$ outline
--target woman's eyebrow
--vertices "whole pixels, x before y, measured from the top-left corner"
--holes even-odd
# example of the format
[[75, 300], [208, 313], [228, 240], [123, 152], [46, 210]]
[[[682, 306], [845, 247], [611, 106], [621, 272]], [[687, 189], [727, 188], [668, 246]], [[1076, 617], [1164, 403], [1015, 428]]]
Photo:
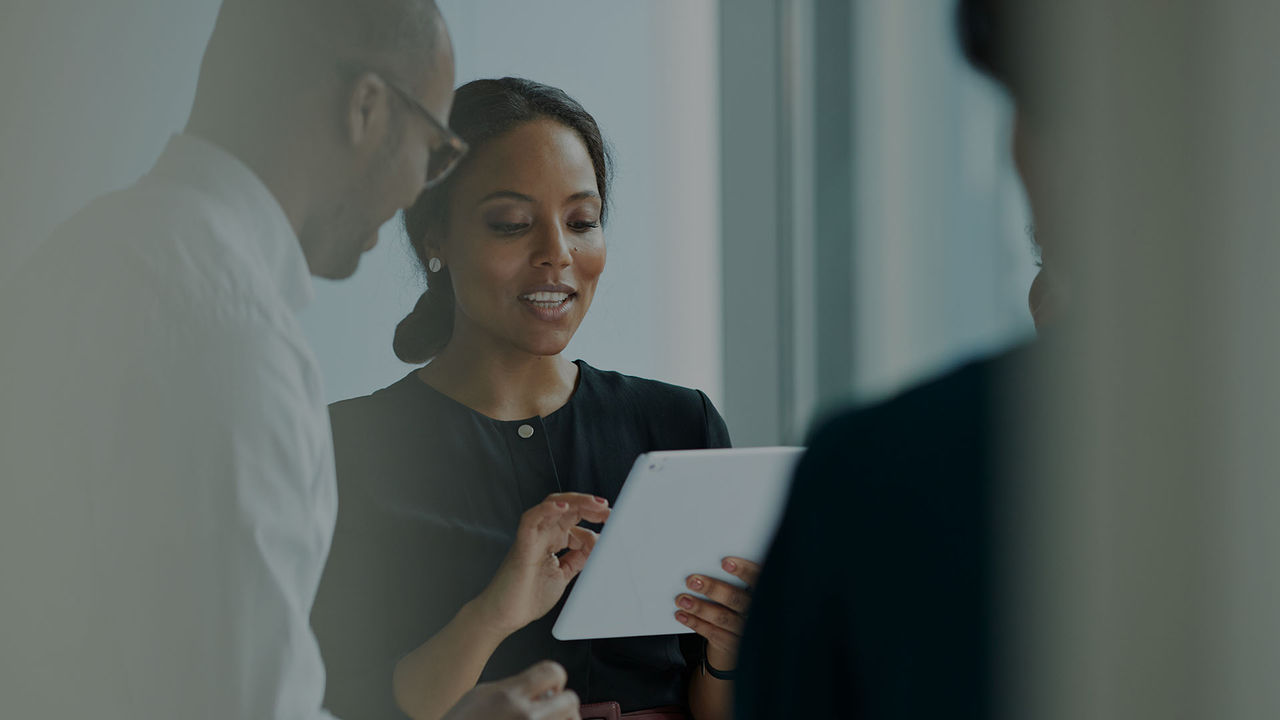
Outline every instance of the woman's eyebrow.
[[[536, 202], [534, 198], [525, 194], [509, 190], [499, 190], [488, 194], [480, 199], [477, 204], [482, 204], [495, 199], [507, 199], [530, 203]], [[572, 194], [567, 199], [568, 202], [572, 202], [585, 199], [594, 199], [599, 200], [600, 196], [598, 192], [594, 190], [585, 190]]]
[[480, 199], [478, 203], [484, 203], [496, 199], [509, 199], [531, 203], [535, 202], [534, 198], [524, 194], [508, 190], [500, 190], [491, 193]]

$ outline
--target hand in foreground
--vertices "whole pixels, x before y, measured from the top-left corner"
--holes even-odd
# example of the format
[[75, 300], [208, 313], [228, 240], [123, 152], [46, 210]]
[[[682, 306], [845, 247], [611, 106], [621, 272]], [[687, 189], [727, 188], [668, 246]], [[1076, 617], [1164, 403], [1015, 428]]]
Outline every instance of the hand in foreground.
[[610, 512], [607, 501], [596, 496], [578, 493], [557, 493], [549, 496], [541, 503], [524, 513], [517, 531], [516, 541], [488, 586], [474, 602], [489, 624], [505, 634], [510, 634], [543, 616], [556, 605], [569, 583], [582, 569], [598, 538], [595, 532], [578, 526], [579, 522], [604, 523]]
[[501, 681], [479, 685], [465, 695], [453, 709], [442, 720], [580, 720], [579, 699], [573, 691], [563, 690], [568, 676], [562, 666], [546, 660], [534, 666], [517, 676]]
[[691, 575], [686, 580], [687, 588], [698, 595], [687, 593], [677, 596], [676, 605], [680, 608], [676, 613], [675, 618], [707, 640], [707, 661], [714, 668], [727, 671], [736, 669], [738, 648], [751, 598], [750, 591], [758, 581], [761, 569], [758, 564], [741, 558], [729, 557], [722, 562], [723, 569], [746, 583], [745, 588], [703, 575]]

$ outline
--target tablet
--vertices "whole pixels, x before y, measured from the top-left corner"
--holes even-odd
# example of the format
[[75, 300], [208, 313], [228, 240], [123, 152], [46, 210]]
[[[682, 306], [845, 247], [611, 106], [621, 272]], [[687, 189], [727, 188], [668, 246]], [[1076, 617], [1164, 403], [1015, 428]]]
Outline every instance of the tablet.
[[553, 628], [553, 636], [561, 641], [686, 633], [693, 632], [674, 619], [676, 595], [686, 591], [686, 576], [696, 573], [742, 584], [719, 566], [726, 555], [762, 562], [779, 520], [802, 448], [752, 448], [658, 452], [641, 455], [633, 466], [591, 556], [572, 589]]

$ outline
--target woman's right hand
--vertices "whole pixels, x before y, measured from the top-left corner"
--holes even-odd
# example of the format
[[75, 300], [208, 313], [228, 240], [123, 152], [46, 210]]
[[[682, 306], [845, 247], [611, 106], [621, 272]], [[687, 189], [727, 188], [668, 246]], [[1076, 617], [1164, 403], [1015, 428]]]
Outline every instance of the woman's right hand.
[[[560, 599], [567, 586], [582, 569], [598, 537], [597, 533], [579, 526], [579, 522], [604, 523], [611, 510], [603, 498], [581, 493], [555, 493], [523, 514], [514, 544], [488, 586], [474, 602], [487, 624], [507, 636], [547, 614]], [[568, 551], [557, 557], [562, 550]]]
[[[420, 647], [399, 659], [391, 680], [397, 705], [408, 717], [438, 720], [475, 685], [495, 650], [507, 636], [546, 614], [559, 600], [570, 581], [581, 571], [596, 541], [597, 534], [577, 524], [583, 520], [602, 524], [611, 514], [607, 501], [591, 495], [576, 493], [554, 494], [522, 515], [514, 544], [485, 590], [462, 608], [452, 621]], [[537, 718], [576, 717], [576, 699], [571, 694], [553, 702], [538, 702], [528, 706]], [[484, 698], [493, 692], [493, 686], [475, 695], [466, 703], [483, 701], [480, 706], [492, 710]]]

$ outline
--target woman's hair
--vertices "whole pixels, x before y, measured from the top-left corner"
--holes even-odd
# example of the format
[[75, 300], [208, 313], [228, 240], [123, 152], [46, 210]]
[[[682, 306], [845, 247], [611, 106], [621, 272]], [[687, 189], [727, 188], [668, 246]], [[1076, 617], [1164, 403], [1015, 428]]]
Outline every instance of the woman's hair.
[[[451, 190], [467, 171], [469, 163], [489, 143], [521, 125], [540, 118], [551, 119], [576, 132], [582, 140], [592, 161], [602, 206], [602, 224], [608, 209], [608, 190], [612, 169], [611, 156], [596, 121], [581, 105], [559, 89], [528, 80], [508, 78], [471, 81], [457, 90], [449, 122], [450, 128], [469, 144], [471, 150], [454, 172], [440, 184], [423, 193], [403, 215], [410, 245], [425, 272], [429, 259], [428, 248], [441, 238], [448, 228]], [[454, 291], [448, 268], [428, 274], [427, 287], [411, 312], [397, 326], [392, 346], [398, 358], [407, 363], [423, 363], [436, 356], [452, 337], [455, 307]]]

